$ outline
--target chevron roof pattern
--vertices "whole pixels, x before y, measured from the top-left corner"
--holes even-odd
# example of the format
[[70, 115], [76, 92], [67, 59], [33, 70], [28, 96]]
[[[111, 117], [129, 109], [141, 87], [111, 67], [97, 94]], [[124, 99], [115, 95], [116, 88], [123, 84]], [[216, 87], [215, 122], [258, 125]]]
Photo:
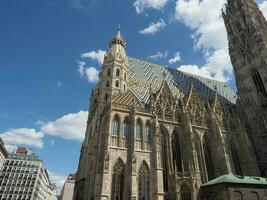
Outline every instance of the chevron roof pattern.
[[211, 99], [215, 96], [216, 91], [224, 103], [235, 104], [237, 98], [236, 94], [226, 83], [191, 74], [180, 71], [176, 69], [165, 66], [160, 65], [130, 57], [128, 57], [129, 61], [129, 77], [130, 87], [132, 91], [143, 104], [147, 104], [149, 100], [149, 91], [151, 86], [155, 92], [159, 89], [164, 79], [166, 80], [175, 96], [180, 96], [186, 95], [189, 91], [192, 82], [195, 89], [202, 98]]

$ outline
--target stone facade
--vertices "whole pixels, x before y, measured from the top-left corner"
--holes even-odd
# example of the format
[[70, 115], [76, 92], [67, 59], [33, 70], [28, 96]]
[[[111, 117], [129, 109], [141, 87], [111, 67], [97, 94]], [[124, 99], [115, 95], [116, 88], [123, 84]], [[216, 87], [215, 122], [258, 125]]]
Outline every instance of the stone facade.
[[[111, 40], [95, 90], [91, 94], [86, 134], [82, 146], [74, 194], [74, 200], [153, 200], [196, 200], [200, 185], [224, 174], [232, 173], [242, 175], [259, 176], [260, 172], [254, 150], [250, 137], [250, 131], [240, 109], [240, 97], [236, 101], [236, 97], [226, 84], [189, 74], [126, 56], [126, 44], [119, 30], [116, 36]], [[225, 13], [224, 18], [229, 20], [232, 18]], [[231, 6], [230, 0], [227, 6]]]
[[60, 194], [60, 195], [58, 199], [59, 200], [73, 200], [74, 186], [75, 186], [76, 174], [70, 174], [65, 182]]
[[262, 176], [267, 176], [267, 105], [267, 94], [266, 90], [267, 84], [267, 24], [265, 19], [254, 0], [229, 0], [223, 15], [228, 34], [229, 50], [230, 55], [235, 74], [239, 97], [237, 103], [238, 110], [240, 111], [240, 118], [245, 122], [245, 126], [254, 147]]
[[0, 171], [4, 165], [6, 159], [8, 155], [8, 153], [4, 145], [4, 143], [0, 137]]

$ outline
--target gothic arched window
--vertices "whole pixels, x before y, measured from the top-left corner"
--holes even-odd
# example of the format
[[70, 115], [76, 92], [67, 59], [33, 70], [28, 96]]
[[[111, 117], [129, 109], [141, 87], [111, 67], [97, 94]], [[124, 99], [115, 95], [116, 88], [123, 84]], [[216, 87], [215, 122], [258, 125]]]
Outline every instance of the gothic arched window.
[[127, 118], [124, 120], [123, 127], [123, 136], [126, 138], [130, 137], [129, 136], [129, 122]]
[[147, 141], [151, 140], [151, 129], [150, 124], [151, 123], [147, 122], [145, 130], [145, 140]]
[[181, 154], [179, 138], [178, 134], [175, 132], [173, 132], [172, 139], [172, 148], [173, 164], [173, 168], [174, 168], [176, 172], [180, 172], [182, 171]]
[[243, 174], [242, 171], [239, 158], [238, 153], [236, 149], [236, 148], [233, 143], [231, 143], [230, 148], [233, 162], [234, 166], [235, 173], [238, 175], [242, 175]]
[[208, 180], [211, 180], [215, 178], [215, 174], [214, 169], [212, 158], [210, 144], [208, 139], [206, 135], [204, 135], [203, 140], [204, 158], [205, 156], [206, 169], [208, 177]]
[[115, 87], [119, 87], [119, 82], [118, 79], [115, 83]]
[[124, 164], [122, 160], [120, 159], [119, 159], [114, 166], [112, 174], [112, 185], [111, 196], [111, 200], [123, 200], [124, 198], [123, 199], [124, 181]]
[[189, 188], [186, 183], [183, 183], [181, 186], [181, 200], [191, 200], [191, 190]]
[[119, 136], [119, 120], [117, 116], [116, 115], [112, 123], [112, 135]]
[[169, 182], [168, 173], [168, 141], [167, 134], [164, 132], [163, 131], [161, 138], [161, 152], [162, 162], [163, 178], [163, 184], [164, 192], [168, 192], [169, 191], [168, 186], [168, 180]]
[[106, 87], [109, 87], [109, 81], [106, 82]]
[[124, 83], [124, 92], [126, 89], [126, 85]]
[[149, 183], [150, 177], [149, 168], [148, 166], [144, 161], [139, 170], [138, 179], [138, 200], [148, 200], [150, 199], [149, 190]]
[[109, 70], [108, 68], [107, 76], [110, 76], [111, 72], [110, 68]]
[[266, 95], [266, 92], [265, 87], [263, 83], [262, 79], [259, 73], [256, 69], [253, 69], [252, 73], [252, 77], [257, 91], [259, 93]]
[[116, 71], [116, 76], [120, 76], [120, 70], [118, 68]]
[[137, 139], [141, 139], [142, 131], [141, 130], [142, 124], [140, 120], [138, 119], [136, 124], [135, 135]]
[[126, 76], [127, 76], [125, 72], [124, 74], [124, 81], [126, 81]]

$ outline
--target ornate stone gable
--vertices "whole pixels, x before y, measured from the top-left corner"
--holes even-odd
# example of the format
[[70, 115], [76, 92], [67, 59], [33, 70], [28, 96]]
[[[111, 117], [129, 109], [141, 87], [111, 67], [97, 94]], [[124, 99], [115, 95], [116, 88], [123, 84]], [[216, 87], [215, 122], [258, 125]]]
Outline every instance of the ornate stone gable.
[[112, 106], [118, 108], [130, 110], [133, 108], [134, 108], [139, 111], [145, 111], [145, 107], [142, 104], [133, 93], [131, 90], [126, 91], [128, 92], [123, 93], [119, 93], [115, 94], [112, 98]]
[[185, 106], [184, 110], [187, 114], [187, 115], [193, 124], [199, 126], [203, 126], [207, 127], [208, 126], [209, 116], [207, 110], [207, 109], [204, 103], [200, 98], [196, 90], [192, 87], [189, 93], [184, 98]]

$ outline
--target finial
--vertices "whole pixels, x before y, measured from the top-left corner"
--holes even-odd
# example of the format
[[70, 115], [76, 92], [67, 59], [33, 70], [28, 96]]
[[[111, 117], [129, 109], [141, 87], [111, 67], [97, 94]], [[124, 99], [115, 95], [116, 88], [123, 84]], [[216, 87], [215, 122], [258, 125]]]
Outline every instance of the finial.
[[121, 27], [119, 23], [118, 26], [118, 31], [120, 31]]

